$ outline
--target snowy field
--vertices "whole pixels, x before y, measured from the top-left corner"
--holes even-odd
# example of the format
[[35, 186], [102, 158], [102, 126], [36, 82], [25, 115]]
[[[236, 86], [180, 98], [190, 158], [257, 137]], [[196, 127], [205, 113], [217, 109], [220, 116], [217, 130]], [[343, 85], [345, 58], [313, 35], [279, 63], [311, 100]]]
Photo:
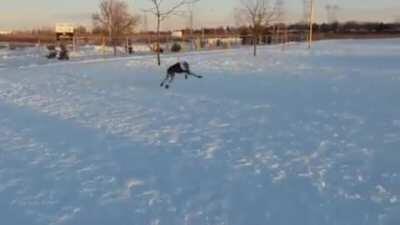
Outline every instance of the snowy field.
[[[262, 47], [257, 58], [252, 58], [250, 49], [229, 50], [164, 56], [162, 69], [157, 67], [153, 56], [107, 59], [84, 59], [67, 62], [44, 62], [34, 50], [15, 54], [0, 49], [0, 224], [7, 225], [267, 225], [400, 225], [400, 39], [368, 40], [325, 41], [317, 43], [312, 51], [306, 50], [305, 45], [295, 44], [282, 53], [280, 46]], [[179, 60], [189, 60], [194, 71], [205, 76], [202, 80], [193, 79], [186, 81], [180, 76], [169, 91], [158, 87], [167, 65]]]

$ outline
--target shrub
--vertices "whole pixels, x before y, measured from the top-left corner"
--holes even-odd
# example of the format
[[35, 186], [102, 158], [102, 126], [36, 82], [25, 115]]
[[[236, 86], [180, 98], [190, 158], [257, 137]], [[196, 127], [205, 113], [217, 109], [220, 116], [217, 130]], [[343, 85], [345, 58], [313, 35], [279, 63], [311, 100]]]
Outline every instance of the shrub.
[[181, 45], [178, 43], [174, 43], [171, 48], [171, 52], [180, 52], [182, 49]]

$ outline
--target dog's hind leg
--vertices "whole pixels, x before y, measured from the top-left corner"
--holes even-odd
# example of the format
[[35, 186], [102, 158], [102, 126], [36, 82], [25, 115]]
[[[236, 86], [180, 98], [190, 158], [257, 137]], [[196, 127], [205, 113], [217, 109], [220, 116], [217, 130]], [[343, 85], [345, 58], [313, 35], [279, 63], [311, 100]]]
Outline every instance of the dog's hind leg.
[[163, 81], [161, 82], [160, 87], [163, 87], [165, 83], [166, 81], [167, 83], [167, 79], [168, 80], [170, 75], [167, 75]]
[[170, 86], [174, 79], [174, 75], [171, 75], [169, 81], [167, 82], [169, 83], [164, 86], [166, 87], [164, 88], [169, 89]]

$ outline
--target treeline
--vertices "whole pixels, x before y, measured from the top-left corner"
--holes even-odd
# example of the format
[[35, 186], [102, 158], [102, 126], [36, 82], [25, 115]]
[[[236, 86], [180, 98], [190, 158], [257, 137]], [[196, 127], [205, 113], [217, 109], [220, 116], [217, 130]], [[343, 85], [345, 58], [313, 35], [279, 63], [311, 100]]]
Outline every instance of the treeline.
[[[380, 34], [385, 35], [396, 34], [400, 35], [400, 23], [389, 23], [367, 22], [363, 23], [350, 21], [352, 22], [336, 23], [328, 23], [314, 24], [313, 27], [315, 32], [321, 34], [334, 34], [357, 35]], [[36, 42], [40, 40], [43, 42], [55, 42], [55, 31], [51, 28], [43, 28], [26, 31], [16, 31], [8, 35], [0, 35], [0, 41], [31, 42]], [[184, 37], [187, 37], [191, 34], [196, 37], [200, 37], [204, 35], [205, 37], [216, 36], [230, 36], [234, 35], [247, 36], [251, 35], [251, 27], [241, 26], [239, 27], [228, 26], [222, 27], [196, 29], [192, 31], [189, 29], [182, 29]], [[301, 23], [297, 23], [293, 24], [276, 24], [262, 28], [262, 34], [266, 35], [270, 35], [285, 31], [293, 35], [297, 34], [300, 35], [307, 33], [309, 29], [308, 25]], [[84, 36], [92, 39], [105, 33], [97, 28], [91, 30], [83, 26], [79, 26], [74, 31], [80, 36]], [[144, 32], [139, 32], [131, 36], [143, 36], [144, 38], [156, 36], [156, 32], [154, 31]], [[161, 36], [166, 38], [170, 36], [172, 32], [167, 31], [161, 32]]]
[[[392, 23], [370, 22], [357, 22], [352, 21], [340, 23], [338, 22], [332, 23], [316, 23], [312, 26], [314, 31], [320, 33], [329, 33], [360, 34], [364, 33], [368, 34], [372, 33], [391, 34], [400, 34], [400, 23]], [[263, 28], [262, 31], [263, 34], [273, 34], [277, 32], [282, 32], [286, 30], [291, 33], [301, 33], [308, 32], [309, 28], [308, 24], [300, 23], [288, 24], [290, 25], [282, 24], [274, 24]], [[251, 27], [247, 27], [243, 26], [239, 27], [231, 27], [206, 28], [201, 30], [195, 30], [194, 33], [197, 34], [201, 34], [202, 33], [207, 35], [218, 34], [239, 34], [243, 36], [251, 34]]]
[[[359, 22], [349, 21], [351, 22], [338, 23], [340, 22], [331, 23], [313, 24], [314, 31], [321, 33], [350, 33], [348, 34], [355, 33], [400, 33], [400, 23], [392, 23], [370, 22]], [[304, 30], [308, 29], [308, 25], [298, 23], [296, 24], [289, 25], [288, 30]]]
[[[342, 23], [337, 22], [333, 23], [317, 23], [313, 25], [314, 31], [321, 33], [400, 33], [400, 23], [363, 22], [357, 22], [351, 21]], [[245, 35], [250, 34], [251, 28], [243, 26], [239, 27], [228, 26], [222, 27], [196, 29], [192, 31], [193, 35], [225, 35], [223, 34], [230, 35], [234, 34]], [[265, 28], [263, 33], [267, 34], [274, 33], [279, 29], [285, 28], [290, 32], [301, 32], [306, 31], [309, 29], [308, 25], [301, 23], [288, 24], [290, 25], [282, 24], [275, 24]], [[45, 28], [41, 29], [37, 29], [28, 31], [16, 31], [12, 33], [15, 35], [54, 35], [55, 33], [54, 29], [50, 28]], [[74, 29], [78, 35], [97, 35], [105, 33], [97, 27], [91, 30], [83, 26], [80, 26]], [[183, 34], [190, 34], [190, 29], [183, 29]], [[156, 31], [150, 31], [146, 34], [155, 35]], [[165, 31], [167, 32], [162, 32], [163, 35], [168, 35], [172, 32]]]
[[[339, 22], [331, 23], [317, 23], [313, 25], [314, 32], [322, 34], [330, 34], [334, 33], [341, 34], [360, 34], [358, 35], [367, 34], [400, 34], [400, 23], [389, 23], [367, 22], [355, 22], [349, 21], [351, 22], [337, 23]], [[225, 27], [221, 27], [197, 29], [192, 31], [189, 29], [183, 29], [183, 35], [188, 36], [191, 34], [197, 37], [203, 35], [207, 37], [212, 36], [228, 36], [233, 35], [248, 36], [252, 34], [252, 28], [249, 26], [241, 26], [239, 27], [227, 26]], [[309, 26], [303, 23], [295, 23], [293, 24], [274, 24], [267, 27], [260, 28], [261, 35], [272, 35], [278, 33], [286, 32], [294, 34], [306, 34], [309, 30]], [[163, 35], [167, 35], [172, 32], [163, 32]], [[150, 35], [155, 34], [154, 32], [146, 32]]]

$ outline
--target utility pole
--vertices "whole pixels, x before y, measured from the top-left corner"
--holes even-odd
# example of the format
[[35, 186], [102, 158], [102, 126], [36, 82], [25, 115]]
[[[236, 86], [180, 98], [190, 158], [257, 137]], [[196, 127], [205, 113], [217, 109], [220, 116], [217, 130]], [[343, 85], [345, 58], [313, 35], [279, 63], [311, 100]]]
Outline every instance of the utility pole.
[[147, 12], [144, 12], [143, 15], [143, 25], [142, 32], [144, 36], [144, 38], [145, 38], [148, 45], [151, 45], [151, 39], [149, 33], [149, 28], [148, 21]]
[[117, 51], [113, 38], [113, 22], [114, 18], [113, 9], [113, 0], [110, 1], [109, 9], [110, 15], [109, 22], [108, 26], [109, 24], [109, 42], [110, 44], [113, 48], [114, 55], [115, 57], [117, 53], [116, 49]]
[[194, 26], [194, 3], [192, 2], [188, 5], [189, 9], [189, 19], [190, 35], [190, 45], [191, 45], [190, 47], [193, 52], [194, 46], [193, 32]]
[[310, 49], [312, 47], [313, 35], [313, 31], [314, 15], [314, 0], [309, 0], [311, 1], [310, 3], [310, 7], [309, 24], [309, 41], [308, 48]]
[[278, 32], [277, 30], [278, 36], [278, 40], [282, 45], [282, 50], [286, 49], [285, 48], [286, 42], [287, 41], [286, 38], [287, 33], [286, 30], [287, 30], [286, 21], [285, 4], [284, 0], [276, 0], [276, 7], [278, 18]]
[[146, 33], [147, 33], [149, 29], [148, 28], [148, 19], [147, 14], [145, 11], [143, 14], [143, 32]]

